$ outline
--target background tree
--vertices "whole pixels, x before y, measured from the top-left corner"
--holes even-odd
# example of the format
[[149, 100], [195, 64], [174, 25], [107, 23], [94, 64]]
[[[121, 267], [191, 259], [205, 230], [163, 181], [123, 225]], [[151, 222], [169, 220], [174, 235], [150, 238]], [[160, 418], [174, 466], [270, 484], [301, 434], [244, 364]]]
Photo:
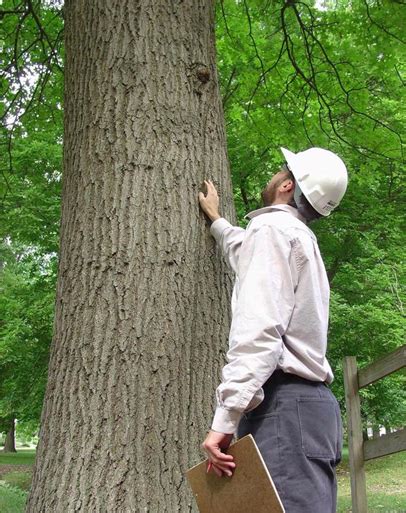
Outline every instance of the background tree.
[[6, 433], [5, 441], [4, 443], [3, 452], [16, 452], [15, 441], [15, 419], [13, 415], [9, 417], [2, 417], [0, 421], [0, 430]]

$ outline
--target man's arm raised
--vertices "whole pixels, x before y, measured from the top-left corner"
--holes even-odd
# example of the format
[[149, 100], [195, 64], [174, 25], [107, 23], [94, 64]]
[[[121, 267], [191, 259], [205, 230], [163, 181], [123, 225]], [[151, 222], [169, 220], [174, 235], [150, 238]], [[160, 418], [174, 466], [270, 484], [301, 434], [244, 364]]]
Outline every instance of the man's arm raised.
[[202, 192], [199, 193], [199, 201], [201, 208], [206, 215], [212, 222], [210, 229], [211, 233], [220, 247], [223, 255], [230, 268], [236, 273], [238, 264], [239, 252], [241, 245], [245, 235], [245, 229], [233, 226], [224, 218], [219, 214], [219, 200], [217, 190], [210, 180], [204, 181], [206, 188], [206, 195]]

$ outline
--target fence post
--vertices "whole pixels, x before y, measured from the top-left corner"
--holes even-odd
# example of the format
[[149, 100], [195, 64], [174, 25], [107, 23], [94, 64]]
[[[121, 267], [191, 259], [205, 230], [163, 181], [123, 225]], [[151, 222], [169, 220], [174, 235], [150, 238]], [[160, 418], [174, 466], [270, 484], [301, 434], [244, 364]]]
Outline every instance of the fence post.
[[354, 356], [344, 358], [344, 377], [347, 419], [348, 433], [349, 455], [351, 482], [352, 508], [352, 513], [367, 513], [367, 504], [366, 485], [364, 463], [362, 429], [359, 392], [357, 362]]

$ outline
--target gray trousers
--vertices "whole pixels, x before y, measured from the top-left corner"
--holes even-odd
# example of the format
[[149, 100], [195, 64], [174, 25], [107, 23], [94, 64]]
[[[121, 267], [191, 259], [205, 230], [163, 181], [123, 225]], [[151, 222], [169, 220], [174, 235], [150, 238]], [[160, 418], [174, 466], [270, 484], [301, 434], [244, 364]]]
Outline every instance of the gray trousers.
[[287, 513], [336, 513], [337, 485], [335, 467], [341, 461], [342, 439], [342, 425], [339, 404], [329, 388], [323, 383], [311, 381], [277, 370], [264, 385], [265, 399], [258, 407], [243, 416], [238, 429], [238, 438], [251, 433], [255, 440], [271, 475]]

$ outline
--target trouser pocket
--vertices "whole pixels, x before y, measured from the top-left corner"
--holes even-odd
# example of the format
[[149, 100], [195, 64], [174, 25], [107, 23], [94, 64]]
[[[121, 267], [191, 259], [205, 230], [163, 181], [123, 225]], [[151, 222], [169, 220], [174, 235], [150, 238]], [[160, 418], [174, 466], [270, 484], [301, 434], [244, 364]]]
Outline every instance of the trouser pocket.
[[333, 462], [338, 462], [341, 457], [341, 443], [342, 434], [341, 419], [338, 405], [335, 400], [326, 398], [298, 398], [297, 402], [301, 441], [302, 449], [307, 458], [327, 459]]

